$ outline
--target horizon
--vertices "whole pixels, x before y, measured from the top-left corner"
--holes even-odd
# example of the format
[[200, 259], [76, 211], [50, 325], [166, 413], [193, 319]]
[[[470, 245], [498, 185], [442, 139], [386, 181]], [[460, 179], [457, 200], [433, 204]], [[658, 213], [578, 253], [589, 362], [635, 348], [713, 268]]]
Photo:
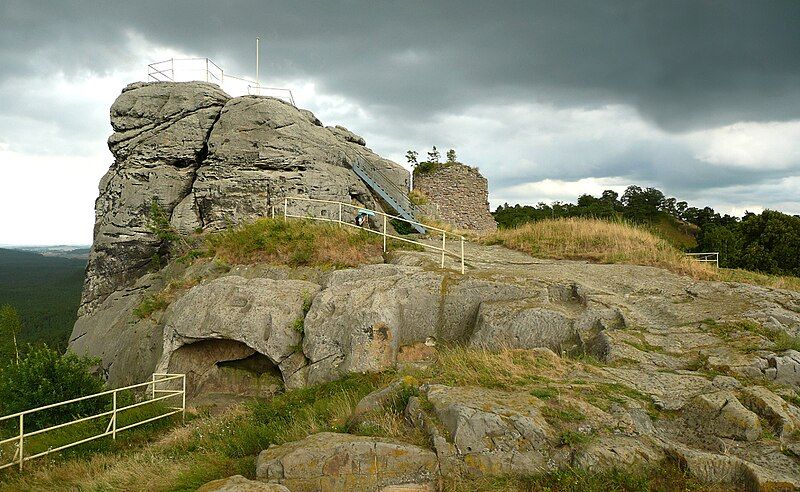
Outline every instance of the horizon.
[[[230, 73], [254, 77], [254, 39], [261, 36], [261, 80], [266, 84], [293, 89], [298, 107], [309, 109], [327, 125], [342, 125], [363, 137], [375, 152], [406, 167], [405, 150], [456, 149], [460, 161], [479, 168], [489, 181], [491, 210], [504, 203], [527, 205], [555, 201], [574, 202], [580, 194], [598, 195], [607, 188], [620, 193], [629, 185], [656, 188], [692, 205], [735, 216], [771, 209], [792, 215], [800, 214], [800, 46], [795, 27], [800, 19], [799, 2], [700, 4], [693, 2], [505, 4], [487, 12], [479, 3], [436, 3], [413, 8], [401, 5], [351, 4], [348, 10], [357, 9], [364, 29], [352, 30], [351, 16], [332, 5], [309, 7], [281, 1], [267, 6], [256, 2], [239, 2], [237, 10], [208, 1], [203, 8], [182, 8], [178, 4], [110, 2], [99, 12], [91, 2], [70, 2], [67, 7], [40, 2], [6, 2], [0, 8], [0, 59], [7, 68], [0, 77], [0, 182], [9, 183], [0, 198], [0, 242], [16, 245], [91, 244], [98, 183], [113, 161], [105, 141], [111, 133], [108, 108], [127, 83], [146, 79], [148, 63], [176, 57], [208, 56]], [[216, 19], [213, 32], [194, 29], [211, 18]]]

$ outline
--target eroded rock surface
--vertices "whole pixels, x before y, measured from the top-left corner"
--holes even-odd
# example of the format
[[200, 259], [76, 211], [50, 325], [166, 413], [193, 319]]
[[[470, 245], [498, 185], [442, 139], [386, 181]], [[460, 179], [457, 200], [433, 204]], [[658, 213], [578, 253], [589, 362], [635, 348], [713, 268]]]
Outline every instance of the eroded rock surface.
[[259, 480], [282, 484], [294, 492], [335, 491], [347, 490], [358, 491], [379, 490], [384, 487], [408, 484], [424, 485], [438, 482], [439, 474], [438, 462], [434, 452], [420, 447], [383, 439], [325, 432], [312, 435], [302, 440], [272, 447], [261, 452], [258, 457], [256, 474]]
[[279, 368], [288, 387], [302, 386], [305, 378], [299, 373], [305, 365], [305, 359], [299, 350], [302, 339], [301, 331], [305, 314], [303, 305], [310, 303], [320, 288], [317, 284], [298, 280], [273, 280], [266, 278], [247, 279], [239, 276], [226, 276], [195, 287], [169, 307], [164, 316], [164, 340], [163, 355], [158, 366], [160, 370], [176, 370], [171, 360], [174, 353], [183, 346], [199, 341], [216, 339], [240, 342], [254, 352], [238, 357], [224, 360], [242, 359], [256, 352], [265, 356]]

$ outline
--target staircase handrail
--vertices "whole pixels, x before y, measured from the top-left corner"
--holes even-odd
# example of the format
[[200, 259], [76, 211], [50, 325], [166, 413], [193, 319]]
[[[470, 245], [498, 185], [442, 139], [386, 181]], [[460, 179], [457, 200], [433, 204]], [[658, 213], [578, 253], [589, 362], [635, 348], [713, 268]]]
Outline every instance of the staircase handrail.
[[[442, 229], [398, 216], [339, 201], [293, 196], [284, 198], [284, 221], [288, 218], [296, 218], [332, 222], [357, 228], [365, 231], [383, 236], [383, 250], [387, 253], [387, 239], [389, 238], [421, 246], [425, 248], [441, 252], [441, 267], [444, 268], [445, 262], [445, 255], [449, 255], [459, 259], [461, 264], [461, 274], [465, 273], [464, 237]], [[393, 234], [388, 231], [388, 223], [390, 219], [399, 220], [411, 224], [415, 224], [429, 230], [440, 232], [442, 243], [441, 247]], [[306, 214], [300, 215], [289, 212], [289, 200], [334, 205], [338, 207], [338, 214], [337, 218], [324, 217]], [[343, 208], [348, 208], [357, 211], [366, 211], [383, 218], [382, 231], [378, 231], [343, 220]], [[460, 241], [460, 254], [447, 249], [447, 239], [449, 233], [451, 240], [456, 239]], [[275, 217], [275, 208], [274, 205], [271, 209], [271, 216]]]

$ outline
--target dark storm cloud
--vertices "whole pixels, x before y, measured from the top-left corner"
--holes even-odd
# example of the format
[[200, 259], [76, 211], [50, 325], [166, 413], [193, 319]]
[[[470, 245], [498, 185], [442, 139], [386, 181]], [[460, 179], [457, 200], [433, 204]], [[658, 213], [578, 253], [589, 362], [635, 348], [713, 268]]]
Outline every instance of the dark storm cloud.
[[155, 43], [229, 60], [234, 71], [251, 71], [253, 37], [261, 35], [265, 47], [266, 73], [279, 77], [308, 76], [320, 81], [325, 88], [367, 105], [410, 113], [453, 111], [477, 101], [533, 99], [566, 106], [617, 103], [630, 104], [664, 128], [676, 131], [748, 120], [758, 121], [794, 119], [800, 114], [800, 38], [800, 1], [683, 1], [613, 2], [572, 1], [548, 2], [187, 2], [7, 2], [1, 7], [0, 56], [4, 63], [3, 77], [44, 70], [103, 70], [126, 61], [124, 30], [131, 29]]
[[[271, 2], [257, 1], [97, 1], [91, 2], [4, 0], [0, 3], [0, 145], [12, 143], [17, 151], [35, 154], [79, 154], [87, 148], [101, 148], [108, 131], [108, 101], [90, 108], [72, 92], [49, 91], [52, 79], [137, 69], [145, 73], [135, 39], [171, 50], [214, 58], [230, 73], [253, 76], [253, 38], [262, 37], [262, 80], [311, 80], [320, 94], [339, 95], [371, 114], [352, 130], [365, 134], [369, 143], [383, 142], [377, 149], [400, 160], [408, 147], [454, 146], [489, 177], [494, 201], [517, 185], [548, 180], [575, 182], [588, 177], [658, 186], [671, 195], [713, 204], [729, 188], [728, 202], [781, 203], [800, 213], [795, 184], [800, 181], [800, 159], [784, 167], [717, 162], [710, 164], [687, 135], [740, 122], [800, 121], [800, 0], [503, 1], [384, 2], [372, 1]], [[609, 115], [607, 120], [585, 116], [586, 111]]]

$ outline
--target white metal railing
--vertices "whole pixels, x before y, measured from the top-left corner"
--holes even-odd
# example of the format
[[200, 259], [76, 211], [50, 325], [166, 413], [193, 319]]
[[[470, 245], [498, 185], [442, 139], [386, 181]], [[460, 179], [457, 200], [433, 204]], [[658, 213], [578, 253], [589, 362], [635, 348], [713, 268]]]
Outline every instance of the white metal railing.
[[707, 253], [686, 253], [686, 255], [698, 262], [710, 263], [714, 263], [717, 268], [719, 268], [719, 252], [709, 252]]
[[286, 100], [296, 107], [292, 91], [289, 89], [263, 86], [255, 80], [227, 73], [218, 65], [209, 58], [173, 58], [151, 63], [147, 65], [147, 72], [148, 80], [159, 81], [172, 81], [170, 82], [197, 80], [218, 84], [233, 94], [264, 95], [271, 95]]
[[[449, 233], [443, 229], [407, 219], [343, 202], [302, 197], [285, 197], [283, 207], [283, 218], [295, 218], [308, 219], [331, 222], [349, 226], [383, 236], [383, 251], [387, 252], [387, 242], [389, 238], [421, 246], [425, 248], [441, 252], [441, 267], [444, 268], [446, 254], [460, 259], [461, 273], [465, 273], [464, 236]], [[436, 231], [437, 235], [441, 232], [441, 246], [423, 242], [393, 234], [388, 231], [388, 222], [392, 220], [396, 220], [411, 224], [416, 224], [423, 227], [429, 231]], [[382, 225], [379, 231], [356, 224], [354, 219], [362, 210], [374, 216], [382, 217]], [[304, 213], [294, 213], [294, 209], [290, 211], [290, 206], [299, 203], [318, 204], [323, 206], [318, 210], [313, 210], [315, 214], [308, 212], [315, 207], [305, 207]], [[460, 250], [456, 252], [447, 249], [448, 234], [451, 242], [456, 241], [460, 244]], [[273, 219], [275, 215], [274, 205], [270, 210]]]
[[[105, 391], [0, 417], [0, 423], [7, 421], [18, 421], [18, 434], [12, 437], [0, 440], [0, 460], [6, 447], [15, 450], [10, 462], [0, 461], [0, 470], [18, 465], [21, 472], [24, 462], [111, 435], [115, 441], [117, 433], [179, 413], [185, 418], [186, 398], [186, 374], [174, 374], [154, 373], [151, 381]], [[106, 396], [111, 396], [111, 410], [106, 411], [49, 427], [25, 432], [25, 417], [35, 413]], [[25, 456], [26, 439], [55, 430], [106, 417], [110, 417], [106, 430], [94, 435]], [[121, 412], [156, 402], [180, 397], [180, 406], [167, 407], [167, 412], [119, 427], [118, 416]], [[145, 399], [125, 406], [118, 406], [118, 393], [142, 387], [150, 387], [145, 392]], [[167, 389], [162, 384], [171, 381], [180, 381], [180, 389]]]

